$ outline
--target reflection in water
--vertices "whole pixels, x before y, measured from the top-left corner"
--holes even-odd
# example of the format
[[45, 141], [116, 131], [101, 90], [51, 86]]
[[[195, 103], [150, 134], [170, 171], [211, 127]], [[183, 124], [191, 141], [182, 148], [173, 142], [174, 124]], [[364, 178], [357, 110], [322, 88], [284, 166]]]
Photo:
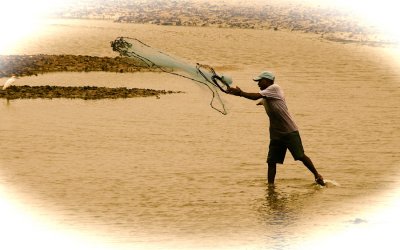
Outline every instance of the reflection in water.
[[315, 199], [314, 195], [321, 189], [313, 183], [312, 186], [310, 185], [307, 191], [302, 193], [296, 192], [285, 192], [285, 190], [279, 188], [275, 185], [268, 185], [265, 191], [265, 197], [264, 201], [259, 203], [261, 205], [258, 210], [260, 221], [265, 225], [266, 239], [266, 244], [273, 246], [273, 249], [284, 249], [293, 244], [293, 241], [296, 237], [296, 235], [302, 234], [302, 227], [306, 226], [302, 223], [305, 218], [302, 212], [306, 207], [307, 201], [311, 199]]
[[275, 185], [268, 185], [266, 196], [266, 203], [262, 204], [264, 205], [265, 212], [267, 216], [265, 217], [267, 225], [284, 225], [289, 222], [293, 220], [293, 210], [288, 207], [291, 197], [286, 197], [277, 191]]

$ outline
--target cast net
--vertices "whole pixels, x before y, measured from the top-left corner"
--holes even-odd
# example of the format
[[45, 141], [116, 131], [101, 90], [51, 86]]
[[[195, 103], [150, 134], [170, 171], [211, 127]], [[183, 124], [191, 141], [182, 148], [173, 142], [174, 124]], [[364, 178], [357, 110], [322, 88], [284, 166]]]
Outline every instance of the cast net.
[[219, 76], [211, 66], [198, 64], [192, 65], [181, 60], [173, 57], [155, 49], [135, 38], [123, 37], [119, 37], [110, 43], [113, 50], [117, 52], [122, 56], [139, 60], [145, 67], [158, 69], [163, 72], [185, 78], [189, 79], [212, 92], [212, 98], [209, 105], [214, 109], [223, 114], [227, 114], [226, 106], [220, 95], [220, 92], [226, 92], [232, 82], [231, 78], [223, 75]]

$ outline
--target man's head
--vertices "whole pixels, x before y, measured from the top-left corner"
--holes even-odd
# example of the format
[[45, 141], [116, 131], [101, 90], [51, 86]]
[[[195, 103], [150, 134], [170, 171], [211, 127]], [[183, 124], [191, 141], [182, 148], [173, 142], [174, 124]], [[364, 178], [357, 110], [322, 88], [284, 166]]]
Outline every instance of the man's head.
[[257, 82], [260, 89], [263, 90], [272, 85], [273, 84], [274, 84], [275, 77], [273, 73], [266, 71], [262, 71], [256, 78], [252, 79]]

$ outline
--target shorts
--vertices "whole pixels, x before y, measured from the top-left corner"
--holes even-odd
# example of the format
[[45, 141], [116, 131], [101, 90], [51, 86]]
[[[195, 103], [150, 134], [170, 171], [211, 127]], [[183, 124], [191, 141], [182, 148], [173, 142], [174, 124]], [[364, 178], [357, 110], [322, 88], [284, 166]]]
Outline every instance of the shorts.
[[288, 148], [295, 160], [300, 160], [304, 155], [304, 151], [300, 135], [298, 131], [294, 131], [285, 135], [278, 139], [271, 139], [270, 142], [268, 155], [267, 159], [267, 163], [278, 163], [283, 164], [285, 157]]

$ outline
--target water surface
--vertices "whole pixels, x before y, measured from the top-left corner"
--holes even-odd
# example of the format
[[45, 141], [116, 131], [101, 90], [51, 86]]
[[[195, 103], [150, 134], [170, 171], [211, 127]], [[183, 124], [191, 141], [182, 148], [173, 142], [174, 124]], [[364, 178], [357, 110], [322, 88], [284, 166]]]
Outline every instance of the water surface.
[[119, 24], [103, 21], [52, 20], [37, 36], [16, 46], [12, 54], [76, 54], [114, 56], [108, 42], [121, 35], [136, 37], [162, 50], [191, 62], [206, 63], [217, 66], [233, 77], [234, 83], [246, 91], [257, 91], [257, 86], [250, 80], [262, 70], [269, 69], [276, 73], [278, 82], [284, 89], [289, 107], [299, 127], [305, 149], [319, 170], [329, 182], [327, 189], [316, 186], [310, 173], [288, 154], [284, 166], [279, 166], [275, 188], [266, 186], [266, 155], [268, 147], [268, 121], [264, 110], [251, 101], [232, 96], [223, 96], [229, 107], [229, 115], [223, 116], [209, 107], [211, 96], [207, 90], [185, 79], [158, 73], [119, 74], [115, 73], [54, 73], [19, 79], [18, 84], [76, 86], [84, 85], [138, 87], [185, 91], [185, 94], [167, 95], [160, 98], [146, 98], [90, 101], [61, 99], [0, 101], [2, 153], [0, 159], [1, 185], [14, 194], [13, 199], [56, 224], [74, 231], [89, 233], [116, 247], [209, 248], [245, 248], [278, 249], [297, 248], [306, 239], [334, 232], [368, 220], [363, 214], [395, 197], [394, 189], [399, 178], [399, 118], [400, 74], [389, 49], [333, 43], [321, 40], [316, 35], [268, 31]]

